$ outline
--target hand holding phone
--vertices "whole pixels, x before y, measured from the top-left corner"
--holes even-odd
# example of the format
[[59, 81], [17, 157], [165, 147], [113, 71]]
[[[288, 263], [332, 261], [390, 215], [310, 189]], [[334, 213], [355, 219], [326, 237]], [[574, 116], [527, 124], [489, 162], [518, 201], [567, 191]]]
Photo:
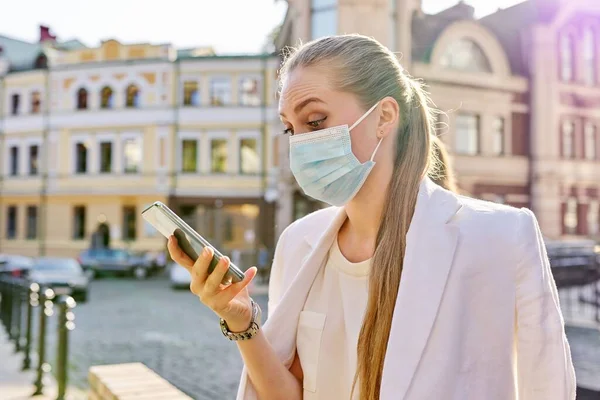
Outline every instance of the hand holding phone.
[[247, 286], [256, 275], [256, 268], [252, 267], [246, 272], [243, 280], [237, 283], [223, 285], [230, 267], [229, 259], [225, 256], [219, 260], [209, 274], [209, 269], [214, 256], [214, 250], [210, 247], [205, 247], [195, 262], [190, 259], [178, 245], [176, 237], [171, 235], [168, 242], [168, 249], [174, 261], [188, 269], [192, 277], [190, 288], [191, 292], [198, 296], [203, 303], [210, 308], [226, 322], [230, 330], [234, 332], [243, 332], [249, 328], [252, 320], [252, 302], [248, 293]]
[[[197, 260], [199, 255], [204, 248], [208, 247], [213, 250], [214, 256], [210, 263], [208, 271], [211, 273], [217, 264], [224, 256], [217, 250], [206, 240], [164, 204], [161, 202], [155, 202], [142, 212], [142, 217], [154, 227], [168, 239], [172, 236], [176, 237], [178, 245], [189, 258], [193, 262]], [[236, 283], [242, 281], [245, 275], [238, 267], [231, 263], [225, 277], [223, 283]]]
[[142, 212], [143, 217], [168, 239], [168, 249], [174, 261], [186, 268], [190, 272], [192, 279], [190, 290], [199, 297], [201, 301], [227, 322], [228, 327], [233, 331], [245, 331], [249, 327], [252, 316], [252, 306], [247, 286], [256, 275], [257, 269], [253, 266], [244, 273], [219, 252], [164, 204], [158, 201]]

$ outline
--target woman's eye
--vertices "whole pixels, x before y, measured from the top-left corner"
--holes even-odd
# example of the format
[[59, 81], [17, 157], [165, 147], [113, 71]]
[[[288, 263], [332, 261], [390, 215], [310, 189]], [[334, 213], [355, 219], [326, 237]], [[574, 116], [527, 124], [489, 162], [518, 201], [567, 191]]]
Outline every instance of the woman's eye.
[[308, 125], [313, 128], [318, 128], [322, 122], [323, 122], [328, 118], [327, 117], [317, 120], [308, 122], [307, 125]]

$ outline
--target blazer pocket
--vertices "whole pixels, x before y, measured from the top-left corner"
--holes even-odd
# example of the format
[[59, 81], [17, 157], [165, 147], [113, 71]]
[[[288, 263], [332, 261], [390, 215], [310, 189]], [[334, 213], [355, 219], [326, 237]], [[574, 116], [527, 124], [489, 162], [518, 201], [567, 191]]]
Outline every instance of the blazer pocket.
[[309, 311], [301, 311], [300, 315], [296, 343], [297, 341], [297, 350], [304, 376], [303, 381], [303, 388], [308, 391], [315, 393], [317, 386], [318, 365], [322, 336], [326, 318], [326, 314]]

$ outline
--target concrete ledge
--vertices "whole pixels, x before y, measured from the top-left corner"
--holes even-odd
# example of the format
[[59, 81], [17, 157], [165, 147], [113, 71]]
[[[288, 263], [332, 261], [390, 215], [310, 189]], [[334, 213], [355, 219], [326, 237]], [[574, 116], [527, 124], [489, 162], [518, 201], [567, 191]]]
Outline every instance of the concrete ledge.
[[90, 387], [89, 396], [89, 400], [191, 400], [193, 399], [186, 395], [142, 363], [129, 363], [127, 364], [119, 364], [98, 366], [94, 366], [89, 369], [88, 378]]

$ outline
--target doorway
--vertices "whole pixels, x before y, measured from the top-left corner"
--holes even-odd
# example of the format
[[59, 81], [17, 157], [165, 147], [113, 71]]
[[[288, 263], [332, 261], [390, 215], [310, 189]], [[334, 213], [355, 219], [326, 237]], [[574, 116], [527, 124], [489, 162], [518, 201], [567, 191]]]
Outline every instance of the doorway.
[[93, 238], [95, 238], [94, 243], [92, 243], [92, 248], [110, 248], [110, 226], [105, 222], [101, 222], [98, 226]]

